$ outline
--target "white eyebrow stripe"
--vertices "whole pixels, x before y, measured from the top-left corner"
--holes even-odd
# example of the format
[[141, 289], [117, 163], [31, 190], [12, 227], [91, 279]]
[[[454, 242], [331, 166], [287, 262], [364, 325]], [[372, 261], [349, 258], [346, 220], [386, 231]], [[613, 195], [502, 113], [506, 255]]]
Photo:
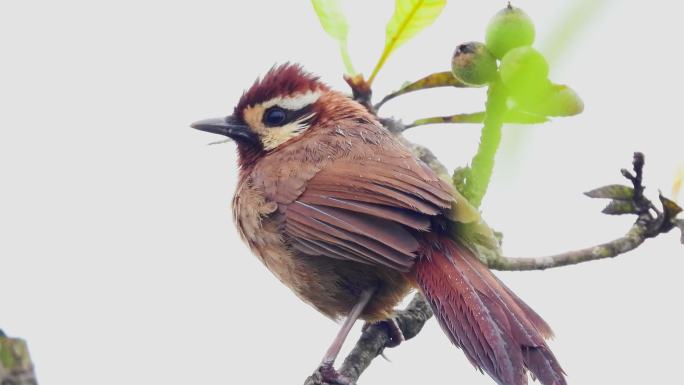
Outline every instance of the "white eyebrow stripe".
[[291, 110], [295, 111], [303, 108], [316, 102], [321, 95], [321, 92], [317, 91], [309, 91], [307, 92], [287, 97], [277, 97], [262, 103], [263, 108], [267, 109], [268, 108], [276, 105], [285, 109]]

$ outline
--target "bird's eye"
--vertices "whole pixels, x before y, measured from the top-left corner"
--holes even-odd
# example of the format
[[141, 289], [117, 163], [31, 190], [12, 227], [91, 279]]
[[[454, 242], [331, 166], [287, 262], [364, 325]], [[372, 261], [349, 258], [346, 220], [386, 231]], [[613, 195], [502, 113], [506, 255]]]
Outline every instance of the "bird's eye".
[[272, 107], [267, 110], [264, 115], [264, 123], [269, 126], [277, 126], [282, 125], [285, 121], [287, 116], [286, 111], [279, 107]]

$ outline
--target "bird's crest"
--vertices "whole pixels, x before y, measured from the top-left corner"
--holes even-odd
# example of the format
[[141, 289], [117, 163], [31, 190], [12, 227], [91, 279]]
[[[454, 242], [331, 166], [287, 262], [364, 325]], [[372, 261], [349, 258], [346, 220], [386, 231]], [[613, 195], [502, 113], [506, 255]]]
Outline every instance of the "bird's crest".
[[318, 91], [328, 91], [328, 86], [321, 82], [318, 77], [306, 71], [298, 64], [285, 63], [279, 66], [272, 67], [261, 79], [257, 79], [253, 85], [243, 94], [235, 108], [234, 116], [243, 118], [242, 113], [247, 106], [252, 106], [272, 100], [276, 98]]

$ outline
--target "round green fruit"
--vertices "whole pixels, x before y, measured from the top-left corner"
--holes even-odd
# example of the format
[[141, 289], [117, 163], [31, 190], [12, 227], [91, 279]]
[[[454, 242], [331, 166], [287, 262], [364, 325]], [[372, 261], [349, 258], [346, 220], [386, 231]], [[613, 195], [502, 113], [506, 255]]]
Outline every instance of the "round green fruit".
[[482, 86], [492, 81], [496, 75], [497, 67], [496, 60], [483, 43], [477, 42], [470, 42], [457, 46], [452, 58], [452, 72], [455, 78], [470, 86]]
[[543, 98], [541, 98], [537, 104], [529, 106], [526, 110], [546, 116], [555, 116], [559, 117], [576, 115], [582, 112], [584, 108], [584, 103], [577, 93], [571, 88], [565, 85], [554, 85], [545, 94]]
[[512, 7], [509, 2], [508, 6], [500, 11], [492, 18], [487, 27], [485, 41], [488, 48], [493, 55], [500, 59], [508, 52], [513, 49], [519, 47], [532, 45], [535, 39], [535, 30], [534, 25], [530, 17], [523, 11], [519, 8]]
[[533, 99], [541, 93], [546, 91], [550, 83], [548, 82], [549, 67], [543, 55], [531, 47], [519, 47], [510, 51], [502, 58], [499, 69], [500, 75], [504, 84], [508, 89], [510, 94], [519, 100], [524, 101]]

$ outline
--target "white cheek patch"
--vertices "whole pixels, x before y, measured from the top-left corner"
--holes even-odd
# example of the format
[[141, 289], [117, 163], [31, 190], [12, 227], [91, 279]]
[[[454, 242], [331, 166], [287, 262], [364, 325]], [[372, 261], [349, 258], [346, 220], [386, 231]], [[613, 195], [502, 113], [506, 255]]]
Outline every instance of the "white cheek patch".
[[316, 102], [319, 98], [321, 96], [321, 92], [317, 91], [309, 91], [304, 93], [292, 96], [284, 97], [278, 97], [265, 102], [261, 104], [265, 109], [276, 105], [282, 108], [289, 110], [298, 110]]
[[308, 120], [313, 117], [313, 113], [302, 117], [297, 120], [280, 127], [267, 128], [260, 137], [265, 150], [271, 150], [276, 148], [287, 141], [300, 135], [309, 128]]

